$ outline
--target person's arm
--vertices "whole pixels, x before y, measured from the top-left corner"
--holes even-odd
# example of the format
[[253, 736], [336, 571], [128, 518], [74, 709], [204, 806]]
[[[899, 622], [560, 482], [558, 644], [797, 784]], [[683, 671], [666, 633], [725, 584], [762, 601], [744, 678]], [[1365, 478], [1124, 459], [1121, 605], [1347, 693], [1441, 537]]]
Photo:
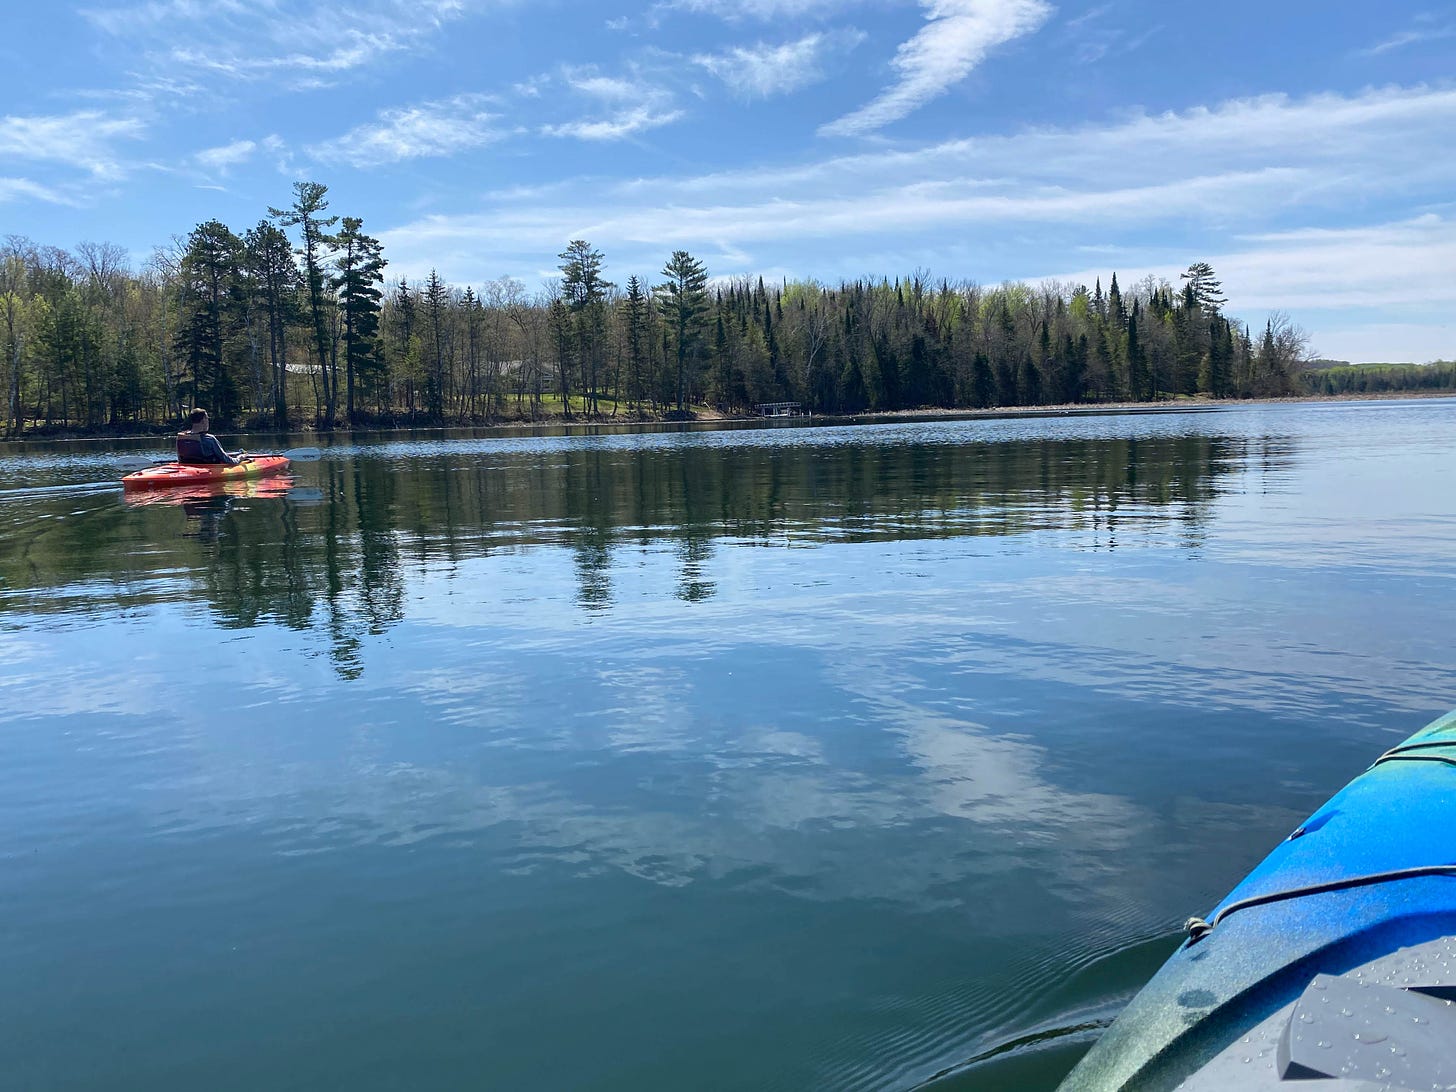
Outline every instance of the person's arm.
[[224, 450], [216, 437], [209, 433], [201, 436], [201, 442], [204, 448], [215, 461], [231, 466], [238, 465], [240, 460], [232, 457]]

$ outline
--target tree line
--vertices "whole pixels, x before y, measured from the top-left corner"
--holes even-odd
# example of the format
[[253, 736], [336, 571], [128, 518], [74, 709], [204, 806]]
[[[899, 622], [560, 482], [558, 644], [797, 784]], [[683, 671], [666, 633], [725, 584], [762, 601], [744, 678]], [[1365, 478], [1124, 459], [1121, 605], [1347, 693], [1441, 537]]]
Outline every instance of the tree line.
[[287, 208], [275, 208], [242, 235], [211, 219], [132, 270], [121, 247], [83, 242], [74, 253], [11, 236], [0, 249], [0, 337], [4, 351], [4, 426], [9, 435], [56, 427], [98, 430], [169, 424], [200, 404], [225, 426], [289, 428], [477, 423], [558, 416], [649, 418], [690, 416], [707, 408], [738, 415], [765, 403], [790, 402], [817, 414], [1149, 400], [1201, 394], [1217, 398], [1282, 395], [1298, 391], [1306, 337], [1281, 314], [1255, 332], [1223, 313], [1225, 298], [1212, 268], [1197, 262], [1174, 284], [1150, 278], [1124, 290], [1114, 272], [1107, 286], [948, 283], [918, 272], [901, 279], [857, 280], [830, 286], [811, 281], [712, 280], [701, 260], [675, 250], [651, 281], [630, 274], [621, 285], [608, 280], [605, 255], [585, 240], [570, 240], [559, 256], [559, 275], [533, 291], [509, 276], [466, 287], [449, 284], [434, 271], [421, 283], [386, 279], [383, 247], [357, 217], [329, 215], [326, 185], [299, 181]]
[[1354, 394], [1374, 394], [1390, 392], [1443, 392], [1456, 391], [1456, 362], [1436, 361], [1426, 365], [1403, 364], [1366, 364], [1358, 365], [1340, 364], [1308, 370], [1300, 376], [1303, 391], [1310, 394], [1336, 396]]

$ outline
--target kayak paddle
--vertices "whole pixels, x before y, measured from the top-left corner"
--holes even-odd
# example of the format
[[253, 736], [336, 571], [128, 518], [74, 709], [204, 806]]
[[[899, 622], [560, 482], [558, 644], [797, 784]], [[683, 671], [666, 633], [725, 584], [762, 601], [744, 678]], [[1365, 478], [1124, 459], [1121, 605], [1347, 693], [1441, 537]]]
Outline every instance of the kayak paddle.
[[[145, 467], [172, 463], [176, 459], [154, 456], [121, 456], [116, 461], [120, 467]], [[321, 450], [316, 447], [299, 447], [278, 453], [294, 462], [307, 462], [318, 461], [321, 457]], [[249, 452], [247, 456], [274, 454], [266, 452]]]

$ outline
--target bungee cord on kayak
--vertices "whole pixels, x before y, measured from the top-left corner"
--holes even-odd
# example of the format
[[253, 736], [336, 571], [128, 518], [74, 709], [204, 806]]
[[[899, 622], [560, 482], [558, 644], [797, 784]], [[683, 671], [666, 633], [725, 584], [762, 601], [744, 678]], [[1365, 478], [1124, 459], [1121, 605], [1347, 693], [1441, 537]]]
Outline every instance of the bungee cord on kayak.
[[1456, 876], [1456, 863], [1411, 867], [1328, 881], [1323, 883], [1255, 896], [1240, 900], [1221, 909], [1210, 921], [1194, 916], [1185, 921], [1184, 930], [1188, 935], [1190, 945], [1196, 943], [1234, 913], [1262, 905], [1315, 895], [1388, 882], [1439, 875]]
[[1389, 761], [1432, 761], [1456, 766], [1456, 757], [1436, 754], [1415, 754], [1410, 752], [1438, 749], [1456, 748], [1456, 741], [1446, 740], [1402, 744], [1387, 751], [1373, 762], [1370, 769]]

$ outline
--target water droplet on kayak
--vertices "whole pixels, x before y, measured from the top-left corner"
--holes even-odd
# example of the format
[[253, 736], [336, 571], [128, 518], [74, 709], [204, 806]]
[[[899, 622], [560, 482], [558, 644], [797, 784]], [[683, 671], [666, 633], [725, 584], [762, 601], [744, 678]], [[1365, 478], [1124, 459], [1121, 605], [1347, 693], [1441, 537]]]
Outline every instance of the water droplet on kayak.
[[1355, 1033], [1356, 1040], [1369, 1045], [1373, 1045], [1383, 1041], [1388, 1037], [1384, 1034], [1379, 1032], [1366, 1029]]

